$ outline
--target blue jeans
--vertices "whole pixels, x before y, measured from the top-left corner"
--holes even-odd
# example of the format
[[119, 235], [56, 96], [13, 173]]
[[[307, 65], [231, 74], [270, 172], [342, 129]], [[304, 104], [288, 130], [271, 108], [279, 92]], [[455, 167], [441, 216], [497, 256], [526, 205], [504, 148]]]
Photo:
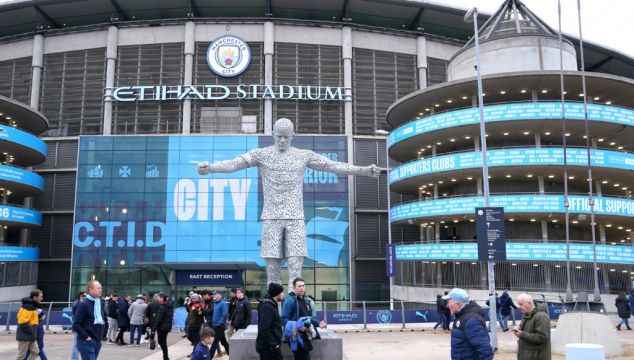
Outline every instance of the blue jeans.
[[138, 333], [136, 343], [139, 344], [140, 344], [141, 334], [143, 325], [137, 325], [131, 324], [130, 327], [130, 344], [133, 344], [134, 342], [134, 335], [135, 331]]
[[73, 332], [73, 341], [71, 349], [71, 353], [70, 360], [79, 360], [79, 354], [77, 346], [77, 333]]
[[620, 318], [620, 320], [617, 326], [618, 327], [619, 327], [624, 324], [626, 325], [626, 328], [630, 328], [629, 323], [629, 318]]
[[77, 348], [81, 356], [82, 360], [97, 360], [101, 346], [101, 342], [96, 339], [91, 339], [89, 342], [78, 337], [77, 342]]
[[[48, 360], [43, 347], [39, 347], [39, 354], [40, 360]], [[28, 359], [30, 355], [30, 350], [27, 350], [26, 354], [25, 355], [24, 359]]]
[[[508, 327], [503, 318], [501, 314], [502, 313], [498, 311], [497, 313], [496, 311], [496, 316], [497, 320], [500, 325], [501, 329], [504, 331], [508, 329]], [[491, 325], [493, 322], [494, 321], [489, 321], [489, 325], [488, 329], [491, 330]]]

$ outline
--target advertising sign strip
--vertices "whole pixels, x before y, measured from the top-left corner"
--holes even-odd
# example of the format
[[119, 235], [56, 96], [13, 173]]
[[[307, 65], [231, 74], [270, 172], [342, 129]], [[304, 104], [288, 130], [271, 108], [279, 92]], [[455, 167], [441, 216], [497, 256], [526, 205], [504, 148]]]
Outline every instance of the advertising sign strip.
[[388, 244], [390, 243], [386, 244], [386, 276], [391, 277], [395, 277], [395, 261], [394, 244]]
[[[397, 245], [395, 251], [396, 261], [413, 260], [428, 260], [432, 261], [439, 260], [478, 260], [477, 243], [452, 243], [450, 244], [425, 244]], [[506, 251], [507, 261], [566, 261], [566, 243], [516, 243], [506, 243]], [[597, 245], [597, 261], [603, 263], [634, 263], [634, 247], [622, 245]], [[580, 262], [593, 262], [593, 249], [591, 244], [570, 244], [570, 260]]]
[[44, 141], [33, 135], [27, 132], [8, 126], [4, 125], [0, 125], [0, 140], [3, 140], [19, 144], [25, 147], [33, 149], [42, 154], [46, 156], [47, 151], [47, 147]]
[[16, 222], [21, 223], [32, 225], [41, 225], [41, 220], [42, 216], [39, 212], [29, 209], [5, 205], [0, 205], [0, 221]]
[[[484, 197], [461, 197], [443, 199], [411, 202], [396, 206], [391, 209], [391, 221], [423, 217], [432, 217], [443, 215], [472, 214], [475, 208], [484, 206]], [[490, 204], [494, 207], [504, 207], [506, 213], [514, 213], [521, 212], [536, 213], [565, 212], [563, 195], [504, 195], [502, 196], [491, 196]], [[595, 214], [631, 217], [634, 217], [634, 200], [630, 199], [603, 197], [596, 197], [595, 202]], [[590, 213], [590, 208], [587, 196], [569, 196], [570, 212], [579, 213]]]
[[213, 285], [243, 285], [242, 276], [241, 271], [237, 270], [176, 270], [176, 285], [198, 286]]
[[0, 246], [0, 261], [39, 261], [39, 248], [24, 247], [4, 246]]
[[[408, 178], [433, 173], [482, 167], [481, 152], [473, 152], [453, 154], [422, 159], [401, 165], [390, 171], [390, 184]], [[534, 165], [564, 165], [562, 148], [517, 148], [515, 149], [489, 150], [487, 154], [487, 162], [489, 167], [500, 167]], [[591, 149], [591, 164], [596, 167], [616, 168], [625, 170], [634, 171], [634, 154], [615, 151]], [[587, 166], [587, 154], [586, 149], [578, 148], [568, 148], [566, 152], [567, 156], [567, 165], [572, 166]]]
[[[479, 123], [479, 117], [478, 108], [468, 108], [425, 117], [403, 125], [391, 132], [388, 138], [388, 146], [417, 135], [442, 129]], [[561, 118], [561, 102], [538, 102], [536, 103], [519, 103], [484, 106], [484, 116], [486, 122], [543, 119], [556, 119]], [[634, 111], [610, 105], [588, 104], [588, 119], [592, 121], [600, 121], [631, 126], [634, 126]], [[565, 102], [565, 112], [567, 120], [584, 120], [584, 107], [582, 103]]]
[[44, 189], [44, 180], [41, 176], [31, 172], [12, 166], [0, 165], [0, 180], [9, 181], [24, 184], [42, 190]]

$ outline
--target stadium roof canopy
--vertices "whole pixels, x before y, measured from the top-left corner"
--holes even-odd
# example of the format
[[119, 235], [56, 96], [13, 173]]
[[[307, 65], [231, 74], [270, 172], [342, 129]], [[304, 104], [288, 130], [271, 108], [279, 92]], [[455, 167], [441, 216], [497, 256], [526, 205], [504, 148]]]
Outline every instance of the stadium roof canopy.
[[[466, 10], [426, 1], [386, 0], [217, 0], [210, 1], [195, 0], [14, 0], [0, 5], [0, 42], [38, 32], [45, 33], [56, 33], [70, 29], [77, 30], [81, 27], [98, 25], [107, 26], [113, 23], [123, 26], [147, 23], [158, 26], [172, 22], [184, 21], [191, 18], [201, 21], [261, 21], [266, 19], [303, 21], [318, 26], [340, 26], [345, 25], [374, 28], [433, 37], [458, 44], [465, 44], [473, 34], [472, 25], [462, 20]], [[584, 45], [586, 70], [605, 72], [634, 78], [634, 59], [615, 50], [585, 41]], [[579, 40], [571, 36], [566, 36], [575, 46], [579, 55]], [[490, 15], [480, 13], [480, 20], [483, 24], [489, 19]], [[507, 2], [500, 0], [502, 5]]]

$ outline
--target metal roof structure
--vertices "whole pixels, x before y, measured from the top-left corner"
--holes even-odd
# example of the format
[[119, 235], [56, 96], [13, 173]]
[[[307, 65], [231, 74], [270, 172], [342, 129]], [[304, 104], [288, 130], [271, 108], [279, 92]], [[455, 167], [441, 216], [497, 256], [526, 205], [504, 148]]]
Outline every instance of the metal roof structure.
[[[472, 25], [464, 22], [463, 17], [467, 10], [424, 1], [404, 0], [321, 0], [317, 2], [308, 0], [151, 0], [15, 0], [0, 5], [0, 43], [30, 36], [35, 33], [52, 34], [68, 31], [81, 31], [84, 27], [131, 26], [147, 25], [154, 26], [190, 20], [205, 22], [302, 21], [313, 26], [349, 26], [396, 32], [412, 36], [421, 35], [459, 45], [466, 43], [473, 34]], [[584, 41], [586, 70], [604, 72], [634, 78], [634, 59], [615, 50]], [[540, 19], [519, 23], [526, 28], [540, 24], [545, 25]], [[567, 39], [573, 43], [579, 55], [578, 38], [567, 35]], [[480, 12], [479, 22], [497, 18]], [[521, 1], [505, 1], [501, 9], [507, 4], [518, 6]], [[517, 11], [527, 16], [532, 13], [523, 9], [521, 4]]]

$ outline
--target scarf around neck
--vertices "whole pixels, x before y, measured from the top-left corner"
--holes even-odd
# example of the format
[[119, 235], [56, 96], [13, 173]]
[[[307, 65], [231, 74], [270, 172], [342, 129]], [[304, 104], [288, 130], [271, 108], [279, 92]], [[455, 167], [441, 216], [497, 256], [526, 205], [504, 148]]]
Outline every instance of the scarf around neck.
[[98, 299], [93, 298], [89, 293], [87, 296], [86, 294], [86, 299], [93, 302], [94, 304], [94, 323], [92, 324], [99, 324], [103, 325], [104, 323], [101, 312], [101, 301]]

